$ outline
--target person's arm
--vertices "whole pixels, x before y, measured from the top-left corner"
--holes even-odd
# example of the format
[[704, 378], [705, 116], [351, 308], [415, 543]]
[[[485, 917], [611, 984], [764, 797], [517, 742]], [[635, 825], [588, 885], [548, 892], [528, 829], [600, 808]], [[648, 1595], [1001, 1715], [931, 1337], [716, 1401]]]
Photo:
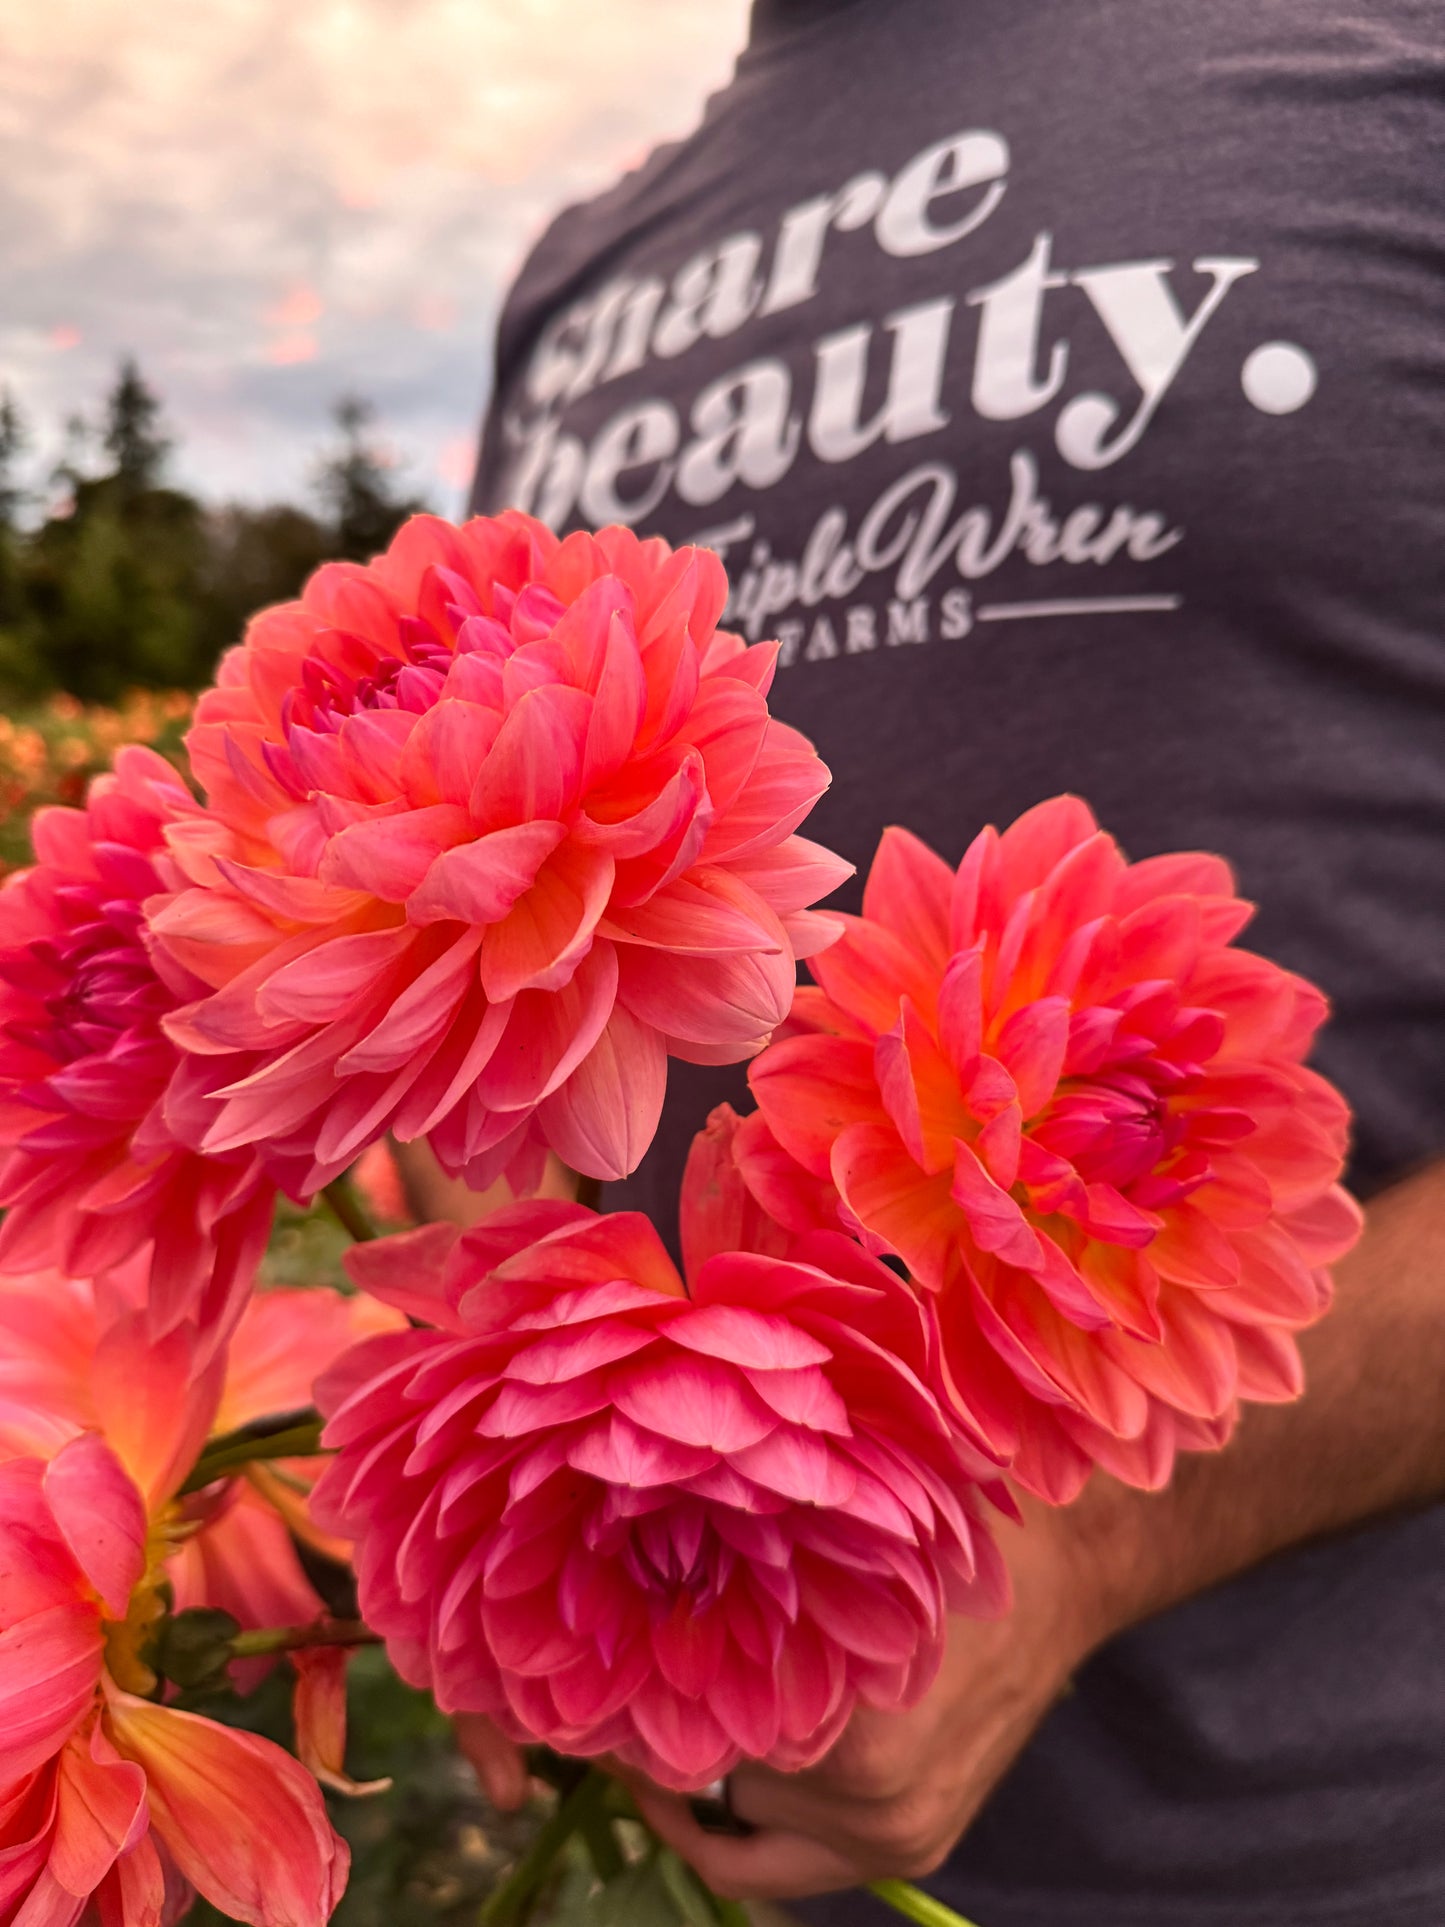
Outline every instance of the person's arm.
[[787, 1898], [885, 1877], [921, 1878], [941, 1863], [1082, 1660], [1111, 1635], [1248, 1568], [1276, 1551], [1445, 1495], [1445, 1165], [1436, 1165], [1373, 1201], [1361, 1245], [1336, 1270], [1336, 1308], [1303, 1342], [1309, 1389], [1295, 1406], [1248, 1408], [1233, 1443], [1221, 1454], [1181, 1458], [1173, 1484], [1160, 1494], [1140, 1494], [1097, 1474], [1073, 1506], [1057, 1511], [1030, 1503], [1024, 1530], [1000, 1529], [1015, 1582], [1015, 1611], [997, 1622], [954, 1621], [942, 1675], [924, 1703], [904, 1714], [859, 1710], [839, 1744], [817, 1768], [792, 1776], [744, 1765], [730, 1777], [732, 1808], [762, 1830], [742, 1841], [702, 1832], [684, 1802], [628, 1777], [649, 1820], [720, 1894], [739, 1898]]

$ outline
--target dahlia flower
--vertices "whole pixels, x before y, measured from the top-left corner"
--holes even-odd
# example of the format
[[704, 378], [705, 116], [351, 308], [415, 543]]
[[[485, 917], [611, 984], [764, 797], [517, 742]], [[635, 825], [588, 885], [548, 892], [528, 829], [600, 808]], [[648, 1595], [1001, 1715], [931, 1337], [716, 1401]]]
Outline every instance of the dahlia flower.
[[106, 1332], [105, 1376], [114, 1375], [109, 1432], [81, 1431], [50, 1457], [12, 1457], [0, 1464], [0, 1721], [6, 1748], [0, 1768], [0, 1921], [71, 1927], [85, 1917], [125, 1927], [153, 1927], [174, 1913], [188, 1883], [229, 1915], [258, 1927], [323, 1927], [344, 1888], [348, 1851], [330, 1828], [316, 1780], [271, 1742], [148, 1699], [156, 1681], [144, 1657], [145, 1639], [161, 1613], [166, 1554], [182, 1523], [170, 1498], [200, 1447], [218, 1387], [217, 1367], [197, 1375], [184, 1326], [153, 1347], [135, 1313], [120, 1317]]
[[1129, 864], [1080, 800], [1062, 796], [975, 840], [955, 873], [906, 831], [887, 831], [867, 882], [862, 915], [812, 968], [819, 989], [800, 992], [791, 1034], [750, 1066], [761, 1117], [745, 1123], [737, 1145], [749, 1186], [784, 1225], [844, 1224], [876, 1251], [897, 1255], [937, 1306], [945, 1375], [954, 1412], [980, 1442], [1008, 1458], [1020, 1483], [1054, 1503], [1073, 1497], [1094, 1462], [1136, 1486], [1165, 1483], [1176, 1451], [1223, 1445], [1245, 1400], [1290, 1400], [1303, 1386], [1294, 1332], [1319, 1318], [1330, 1298], [1327, 1269], [1358, 1237], [1359, 1211], [1339, 1185], [1349, 1118], [1342, 1096], [1302, 1062], [1327, 1009], [1321, 993], [1297, 976], [1231, 944], [1251, 914], [1219, 857], [1181, 853]]
[[204, 988], [168, 958], [151, 954], [142, 905], [174, 882], [164, 852], [165, 827], [194, 815], [197, 808], [171, 767], [150, 749], [122, 748], [113, 773], [95, 779], [83, 809], [45, 808], [33, 819], [34, 866], [6, 879], [0, 905], [0, 1272], [32, 1272], [53, 1266], [74, 1276], [101, 1276], [146, 1251], [151, 1328], [158, 1337], [191, 1317], [213, 1345], [223, 1339], [242, 1307], [269, 1231], [274, 1192], [251, 1151], [201, 1157], [178, 1141], [166, 1118], [165, 1094], [180, 1057], [161, 1027], [167, 1015]]
[[691, 1242], [697, 1266], [686, 1289], [650, 1225], [636, 1213], [599, 1217], [577, 1205], [539, 1202], [507, 1208], [467, 1235], [437, 1224], [354, 1250], [348, 1262], [362, 1287], [435, 1327], [374, 1338], [347, 1355], [317, 1387], [335, 1456], [313, 1495], [320, 1518], [355, 1541], [362, 1609], [406, 1679], [431, 1688], [443, 1710], [485, 1713], [517, 1740], [540, 1738], [571, 1754], [613, 1753], [674, 1789], [699, 1788], [747, 1756], [793, 1770], [818, 1759], [860, 1702], [896, 1707], [926, 1690], [939, 1661], [947, 1608], [981, 1614], [1002, 1608], [1007, 1583], [984, 1521], [979, 1485], [994, 1469], [960, 1442], [927, 1385], [934, 1334], [929, 1310], [889, 1271], [837, 1233], [799, 1239], [788, 1258]]
[[770, 718], [765, 700], [777, 649], [716, 631], [727, 583], [717, 557], [610, 530], [558, 540], [542, 524], [512, 512], [457, 528], [419, 516], [371, 566], [329, 565], [312, 578], [299, 601], [261, 613], [200, 703], [187, 745], [211, 815], [175, 827], [170, 844], [192, 883], [152, 920], [162, 947], [212, 991], [167, 1025], [194, 1060], [173, 1101], [199, 1144], [217, 1154], [261, 1145], [298, 1195], [315, 1191], [388, 1129], [403, 1141], [427, 1136], [447, 1170], [482, 1189], [507, 1170], [518, 1189], [533, 1182], [547, 1145], [578, 1172], [615, 1179], [636, 1166], [657, 1127], [668, 1053], [704, 1063], [736, 1062], [759, 1049], [790, 1006], [796, 959], [831, 939], [837, 925], [808, 909], [849, 867], [792, 833], [828, 782], [826, 770], [802, 736]]
[[[49, 1459], [67, 1442], [90, 1430], [126, 1445], [135, 1414], [147, 1400], [173, 1404], [177, 1386], [193, 1380], [188, 1402], [195, 1418], [156, 1487], [164, 1498], [179, 1484], [206, 1437], [310, 1405], [314, 1380], [352, 1343], [405, 1322], [380, 1303], [323, 1290], [271, 1290], [250, 1299], [223, 1359], [195, 1380], [189, 1327], [156, 1344], [143, 1342], [134, 1327], [143, 1281], [133, 1264], [103, 1287], [51, 1273], [0, 1281], [0, 1460], [23, 1455]], [[165, 1572], [178, 1611], [201, 1606], [222, 1609], [247, 1629], [312, 1623], [325, 1608], [297, 1557], [296, 1538], [337, 1561], [349, 1558], [349, 1548], [311, 1522], [306, 1496], [318, 1468], [314, 1460], [251, 1463], [202, 1491], [172, 1503]], [[274, 1662], [255, 1658], [233, 1662], [229, 1670], [238, 1689], [250, 1690]]]

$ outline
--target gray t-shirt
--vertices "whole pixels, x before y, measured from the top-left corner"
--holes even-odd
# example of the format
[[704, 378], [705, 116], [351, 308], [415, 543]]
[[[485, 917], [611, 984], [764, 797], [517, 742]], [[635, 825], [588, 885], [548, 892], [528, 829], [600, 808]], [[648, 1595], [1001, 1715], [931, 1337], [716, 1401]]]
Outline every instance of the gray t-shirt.
[[[1168, 6], [1133, 0], [757, 0], [751, 44], [692, 138], [660, 151], [604, 198], [562, 214], [525, 267], [504, 311], [476, 505], [523, 505], [560, 528], [616, 521], [723, 551], [734, 583], [729, 626], [784, 642], [774, 707], [815, 739], [836, 780], [807, 828], [863, 865], [888, 821], [907, 823], [953, 862], [976, 829], [1066, 788], [1082, 792], [1132, 855], [1197, 846], [1224, 852], [1261, 910], [1248, 941], [1322, 984], [1337, 1010], [1316, 1060], [1357, 1106], [1356, 1182], [1366, 1191], [1445, 1151], [1445, 18], [1435, 0], [1203, 0]], [[1281, 1558], [1119, 1640], [1095, 1657], [932, 1887], [986, 1927], [1410, 1927], [1445, 1923], [1445, 1511], [1437, 1510]], [[662, 1134], [640, 1173], [611, 1197], [671, 1221], [686, 1144], [712, 1101], [742, 1094], [741, 1073], [675, 1070]], [[833, 1927], [885, 1918], [852, 1895], [813, 1903], [808, 1918]]]

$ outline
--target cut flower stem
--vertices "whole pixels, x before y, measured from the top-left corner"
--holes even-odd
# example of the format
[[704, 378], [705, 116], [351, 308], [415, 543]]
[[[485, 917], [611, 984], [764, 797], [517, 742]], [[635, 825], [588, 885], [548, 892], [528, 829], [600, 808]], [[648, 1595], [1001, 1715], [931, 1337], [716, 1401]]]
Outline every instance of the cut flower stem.
[[869, 1883], [867, 1891], [919, 1927], [975, 1927], [975, 1924], [909, 1882], [890, 1879]]
[[312, 1625], [256, 1629], [236, 1633], [230, 1642], [233, 1655], [238, 1658], [252, 1658], [316, 1648], [351, 1648], [382, 1643], [379, 1635], [372, 1632], [359, 1620], [323, 1621]]
[[324, 1187], [321, 1194], [334, 1216], [355, 1242], [368, 1242], [377, 1239], [380, 1235], [371, 1222], [352, 1185], [346, 1177], [340, 1177]]
[[589, 1829], [595, 1820], [604, 1817], [610, 1778], [593, 1767], [563, 1797], [507, 1880], [488, 1898], [479, 1915], [479, 1927], [505, 1927], [527, 1919], [532, 1902], [565, 1843], [575, 1831]]
[[181, 1490], [181, 1497], [200, 1490], [217, 1479], [240, 1470], [254, 1461], [318, 1456], [323, 1421], [314, 1408], [303, 1408], [245, 1425], [209, 1441]]

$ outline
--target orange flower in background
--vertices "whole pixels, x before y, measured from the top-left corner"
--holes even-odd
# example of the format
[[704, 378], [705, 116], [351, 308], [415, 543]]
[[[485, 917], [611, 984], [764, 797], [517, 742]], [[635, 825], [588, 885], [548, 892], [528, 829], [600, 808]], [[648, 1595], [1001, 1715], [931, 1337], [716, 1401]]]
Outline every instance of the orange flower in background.
[[117, 707], [82, 704], [63, 692], [17, 714], [0, 717], [0, 873], [28, 863], [27, 822], [36, 810], [55, 803], [76, 804], [82, 800], [89, 779], [105, 769], [118, 749], [125, 744], [159, 744], [172, 736], [179, 722], [189, 714], [193, 699], [183, 691], [131, 690]]
[[1094, 1463], [1139, 1486], [1163, 1485], [1178, 1451], [1223, 1445], [1245, 1400], [1289, 1400], [1303, 1388], [1295, 1335], [1329, 1304], [1328, 1267], [1355, 1243], [1361, 1214], [1339, 1185], [1349, 1118], [1340, 1093], [1302, 1063], [1327, 1009], [1319, 991], [1269, 960], [1232, 947], [1250, 913], [1220, 858], [1186, 853], [1129, 864], [1080, 800], [1063, 796], [974, 841], [956, 873], [906, 831], [887, 831], [866, 885], [863, 914], [810, 968], [820, 988], [798, 993], [792, 1036], [771, 1046], [750, 1068], [760, 1114], [740, 1127], [736, 1150], [756, 1197], [790, 1229], [840, 1221], [873, 1249], [903, 1258], [919, 1288], [936, 1296], [952, 1402], [978, 1439], [1012, 1461], [1019, 1482], [1055, 1503], [1072, 1498]]

